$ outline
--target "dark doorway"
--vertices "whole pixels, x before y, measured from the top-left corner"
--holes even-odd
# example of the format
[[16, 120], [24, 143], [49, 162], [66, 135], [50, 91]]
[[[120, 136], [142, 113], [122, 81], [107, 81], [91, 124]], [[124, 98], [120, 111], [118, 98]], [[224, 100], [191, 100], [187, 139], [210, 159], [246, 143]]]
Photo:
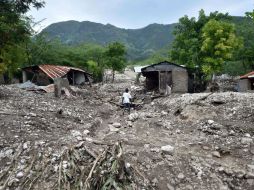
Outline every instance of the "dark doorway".
[[152, 72], [147, 72], [146, 75], [146, 86], [147, 90], [158, 90], [159, 84], [159, 72], [157, 71], [150, 71]]

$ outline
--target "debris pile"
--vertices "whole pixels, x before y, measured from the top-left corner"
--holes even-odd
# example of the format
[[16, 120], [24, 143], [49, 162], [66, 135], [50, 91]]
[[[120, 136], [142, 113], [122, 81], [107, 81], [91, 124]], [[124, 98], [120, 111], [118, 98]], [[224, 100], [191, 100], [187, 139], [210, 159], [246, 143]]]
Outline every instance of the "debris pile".
[[[156, 97], [151, 94], [143, 94], [141, 87], [135, 85], [130, 81], [126, 81], [122, 79], [114, 84], [95, 85], [92, 87], [72, 88], [76, 96], [56, 98], [53, 93], [37, 93], [20, 89], [15, 85], [0, 86], [0, 189], [124, 189], [193, 190], [218, 189], [223, 190], [238, 189], [250, 190], [254, 189], [254, 93], [221, 92], [190, 94], [171, 94], [166, 97]], [[121, 98], [121, 94], [127, 86], [131, 91], [131, 95], [137, 94], [135, 101], [142, 105], [138, 110], [131, 109], [131, 113], [123, 115], [119, 102]]]

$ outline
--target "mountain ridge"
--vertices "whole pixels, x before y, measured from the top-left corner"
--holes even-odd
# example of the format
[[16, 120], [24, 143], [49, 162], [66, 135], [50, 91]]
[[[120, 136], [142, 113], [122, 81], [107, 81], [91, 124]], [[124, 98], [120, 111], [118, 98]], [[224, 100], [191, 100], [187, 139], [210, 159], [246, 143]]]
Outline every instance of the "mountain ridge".
[[[120, 28], [111, 24], [103, 24], [95, 22], [89, 21], [81, 21], [70, 20], [54, 23], [43, 29], [40, 34], [47, 34], [47, 38], [50, 40], [58, 38], [62, 43], [70, 45], [76, 45], [84, 43], [91, 43], [98, 44], [104, 46], [111, 42], [118, 41], [122, 43], [126, 46], [127, 50], [127, 56], [129, 60], [142, 60], [147, 58], [153, 54], [163, 49], [170, 47], [174, 39], [173, 31], [175, 27], [178, 23], [167, 24], [163, 24], [153, 23], [141, 28], [135, 29], [130, 29]], [[238, 30], [244, 22], [249, 20], [247, 18], [243, 17], [232, 16], [230, 21], [235, 24]]]
[[153, 53], [169, 44], [173, 41], [173, 36], [172, 32], [176, 24], [166, 24], [168, 25], [154, 23], [139, 29], [126, 29], [117, 27], [111, 24], [105, 24], [97, 23], [89, 21], [78, 21], [70, 20], [68, 21], [64, 21], [52, 24], [42, 30], [41, 34], [46, 34], [50, 40], [58, 38], [62, 43], [71, 45], [75, 45], [83, 43], [93, 43], [105, 46], [106, 45], [111, 42], [117, 41], [121, 42], [126, 46], [128, 54], [128, 58], [132, 60], [145, 58], [149, 56]]

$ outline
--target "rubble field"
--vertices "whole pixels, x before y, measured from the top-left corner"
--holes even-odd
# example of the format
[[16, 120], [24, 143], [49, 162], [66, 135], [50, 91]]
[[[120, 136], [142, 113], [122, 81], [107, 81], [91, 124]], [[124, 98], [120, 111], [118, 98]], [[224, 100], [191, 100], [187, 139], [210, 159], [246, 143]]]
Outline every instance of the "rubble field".
[[[189, 190], [254, 190], [254, 94], [232, 92], [185, 94], [172, 94], [166, 97], [156, 97], [142, 92], [141, 86], [135, 86], [131, 80], [122, 80], [114, 84], [95, 85], [87, 88], [74, 88], [75, 95], [67, 97], [56, 98], [53, 93], [41, 93], [19, 89], [16, 85], [0, 86], [0, 189], [14, 189], [18, 190], [41, 189], [132, 189]], [[139, 105], [136, 110], [131, 110], [130, 114], [126, 113], [118, 106], [122, 93], [127, 86], [131, 89], [131, 94], [136, 96], [135, 102]]]

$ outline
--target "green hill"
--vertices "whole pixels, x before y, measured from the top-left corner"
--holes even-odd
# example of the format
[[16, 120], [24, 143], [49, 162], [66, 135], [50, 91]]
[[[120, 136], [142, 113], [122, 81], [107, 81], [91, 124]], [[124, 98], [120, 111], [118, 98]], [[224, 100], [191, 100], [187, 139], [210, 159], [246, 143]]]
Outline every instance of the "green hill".
[[[151, 24], [143, 28], [137, 29], [127, 29], [119, 28], [115, 26], [109, 24], [105, 25], [103, 24], [86, 21], [82, 22], [74, 21], [66, 21], [53, 24], [45, 28], [41, 33], [46, 33], [49, 39], [58, 39], [62, 42], [66, 44], [73, 45], [84, 43], [94, 43], [96, 44], [105, 45], [111, 42], [118, 41], [124, 43], [127, 48], [128, 55], [128, 59], [131, 60], [141, 61], [147, 58], [152, 55], [157, 54], [161, 55], [166, 56], [169, 48], [174, 38], [173, 32], [174, 28], [177, 24], [169, 24], [165, 25], [161, 24]], [[231, 17], [230, 22], [233, 22], [236, 26], [237, 32], [239, 36], [248, 37], [247, 30], [253, 28], [253, 22], [250, 22], [250, 20], [244, 17]]]
[[140, 29], [125, 29], [119, 28], [109, 24], [105, 25], [97, 23], [86, 21], [82, 22], [74, 21], [66, 21], [52, 24], [44, 29], [41, 33], [46, 33], [49, 39], [54, 39], [58, 38], [62, 42], [66, 44], [74, 45], [82, 43], [93, 43], [103, 45], [107, 44], [114, 41], [118, 41], [124, 43], [127, 48], [128, 52], [128, 58], [131, 60], [138, 60], [146, 58], [160, 49], [172, 43], [173, 39], [173, 35], [172, 32], [176, 24], [163, 25], [161, 24], [152, 24]]

